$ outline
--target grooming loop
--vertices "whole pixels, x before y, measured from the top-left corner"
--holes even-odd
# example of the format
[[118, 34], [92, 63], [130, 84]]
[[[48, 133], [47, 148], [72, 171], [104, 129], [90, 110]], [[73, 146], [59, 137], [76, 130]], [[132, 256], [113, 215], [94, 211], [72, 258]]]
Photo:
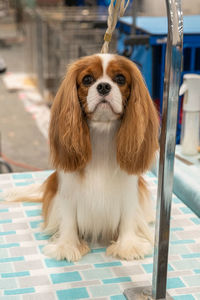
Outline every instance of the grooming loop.
[[[125, 11], [128, 6], [130, 0], [127, 0], [127, 2], [125, 5], [125, 0], [111, 0], [111, 2], [108, 9], [108, 19], [107, 24], [108, 26], [106, 32], [104, 36], [104, 43], [101, 50], [101, 53], [108, 53], [109, 49], [109, 42], [111, 41], [113, 32], [115, 28], [119, 17], [121, 17], [124, 15]], [[115, 1], [115, 5], [114, 3]]]

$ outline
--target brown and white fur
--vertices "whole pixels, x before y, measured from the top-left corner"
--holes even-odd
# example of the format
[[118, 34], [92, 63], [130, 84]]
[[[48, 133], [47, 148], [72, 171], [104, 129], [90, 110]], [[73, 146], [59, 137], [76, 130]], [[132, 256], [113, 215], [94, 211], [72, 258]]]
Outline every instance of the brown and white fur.
[[94, 242], [98, 241], [108, 244], [107, 254], [123, 259], [129, 260], [142, 258], [151, 251], [152, 236], [147, 224], [152, 220], [152, 210], [145, 181], [141, 175], [149, 169], [154, 159], [158, 144], [158, 116], [141, 74], [135, 64], [124, 57], [108, 54], [99, 54], [82, 58], [70, 66], [53, 103], [49, 134], [51, 159], [56, 171], [46, 180], [40, 192], [41, 196], [37, 198], [38, 187], [33, 187], [27, 199], [25, 190], [20, 199], [16, 193], [13, 200], [34, 201], [43, 201], [44, 231], [54, 236], [44, 249], [44, 253], [53, 258], [74, 261], [78, 260], [89, 251], [88, 240]]

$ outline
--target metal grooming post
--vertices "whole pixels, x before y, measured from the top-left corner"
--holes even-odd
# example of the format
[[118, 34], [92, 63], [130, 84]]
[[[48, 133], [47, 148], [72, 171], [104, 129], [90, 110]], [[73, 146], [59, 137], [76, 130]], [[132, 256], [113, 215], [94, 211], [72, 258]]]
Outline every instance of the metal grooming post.
[[163, 102], [162, 121], [162, 127], [160, 145], [160, 153], [159, 174], [158, 183], [157, 206], [157, 211], [155, 231], [154, 263], [153, 274], [152, 287], [142, 287], [127, 289], [124, 293], [127, 299], [131, 300], [136, 299], [171, 299], [166, 293], [167, 271], [169, 242], [170, 222], [171, 203], [173, 185], [174, 159], [176, 140], [176, 134], [178, 107], [179, 90], [182, 61], [183, 28], [183, 20], [181, 6], [181, 0], [166, 0], [168, 23], [168, 34], [165, 67]]

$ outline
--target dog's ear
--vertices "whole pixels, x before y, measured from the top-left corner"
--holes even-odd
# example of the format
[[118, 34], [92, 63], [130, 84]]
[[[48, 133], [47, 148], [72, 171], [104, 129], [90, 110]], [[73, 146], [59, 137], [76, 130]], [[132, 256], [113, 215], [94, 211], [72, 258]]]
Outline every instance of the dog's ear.
[[129, 71], [132, 78], [131, 93], [127, 103], [121, 125], [117, 135], [117, 160], [121, 168], [130, 174], [140, 174], [147, 170], [151, 165], [155, 156], [155, 153], [158, 148], [158, 130], [159, 126], [158, 115], [143, 79], [142, 75], [134, 63], [129, 62]]
[[78, 70], [78, 64], [76, 62], [70, 66], [54, 100], [51, 112], [51, 117], [49, 134], [50, 146], [50, 152], [53, 165], [55, 168], [59, 168], [65, 171], [74, 171], [83, 169], [91, 157], [91, 147], [89, 129], [86, 121], [84, 118], [80, 105], [77, 93], [77, 84], [76, 82]]

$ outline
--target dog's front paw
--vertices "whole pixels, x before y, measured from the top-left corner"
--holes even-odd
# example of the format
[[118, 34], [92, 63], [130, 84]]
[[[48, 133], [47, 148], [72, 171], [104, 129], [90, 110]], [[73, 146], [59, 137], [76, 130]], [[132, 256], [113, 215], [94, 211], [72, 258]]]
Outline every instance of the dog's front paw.
[[81, 257], [90, 251], [89, 246], [88, 248], [87, 243], [83, 242], [81, 242], [79, 246], [71, 245], [68, 243], [50, 243], [45, 246], [43, 250], [43, 253], [48, 256], [56, 259], [57, 260], [61, 260], [65, 259], [70, 262], [71, 261], [77, 261], [81, 259]]
[[113, 242], [107, 249], [106, 254], [110, 256], [116, 257], [124, 260], [143, 259], [145, 255], [151, 254], [152, 252], [152, 246], [146, 241], [140, 238], [135, 239], [137, 240], [128, 240], [125, 242], [119, 242], [121, 241]]

